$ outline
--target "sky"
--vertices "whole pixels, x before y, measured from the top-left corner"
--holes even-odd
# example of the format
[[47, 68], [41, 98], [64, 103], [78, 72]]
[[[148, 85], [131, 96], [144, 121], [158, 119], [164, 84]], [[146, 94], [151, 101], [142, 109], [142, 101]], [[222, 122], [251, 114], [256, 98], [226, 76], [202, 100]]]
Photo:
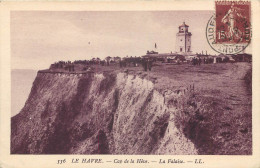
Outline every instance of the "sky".
[[209, 54], [218, 54], [208, 45], [206, 37], [206, 27], [209, 19], [215, 11], [121, 11], [103, 12], [97, 11], [68, 11], [64, 12], [60, 11], [11, 11], [11, 55], [12, 69], [45, 69], [49, 68], [50, 64], [60, 60], [67, 61], [90, 59], [94, 57], [104, 58], [108, 56], [118, 56], [122, 57], [129, 56], [140, 56], [145, 55], [147, 50], [153, 50], [156, 42], [158, 53], [164, 53], [175, 52], [175, 46], [176, 34], [178, 31], [178, 26], [184, 22], [189, 26], [189, 30], [192, 34], [191, 41], [191, 49], [194, 53], [203, 51], [205, 53], [206, 49]]

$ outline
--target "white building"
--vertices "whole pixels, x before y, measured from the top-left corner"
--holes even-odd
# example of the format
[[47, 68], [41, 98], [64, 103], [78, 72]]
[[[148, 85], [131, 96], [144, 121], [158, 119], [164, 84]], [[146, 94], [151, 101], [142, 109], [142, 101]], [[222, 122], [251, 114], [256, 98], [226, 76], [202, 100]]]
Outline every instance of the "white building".
[[176, 35], [176, 52], [178, 52], [178, 53], [186, 55], [187, 54], [191, 54], [191, 36], [192, 36], [191, 32], [188, 31], [189, 26], [184, 23], [186, 22], [183, 22], [183, 24], [179, 26], [179, 31]]

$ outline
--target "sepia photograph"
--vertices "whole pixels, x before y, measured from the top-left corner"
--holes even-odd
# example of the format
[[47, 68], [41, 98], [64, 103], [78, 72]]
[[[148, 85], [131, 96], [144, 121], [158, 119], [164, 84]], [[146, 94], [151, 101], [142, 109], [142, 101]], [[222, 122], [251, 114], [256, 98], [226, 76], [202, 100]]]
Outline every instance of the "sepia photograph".
[[251, 17], [250, 2], [242, 3], [214, 3], [216, 10], [214, 10], [122, 11], [10, 11], [11, 87], [11, 121], [10, 154], [78, 154], [97, 155], [101, 154], [116, 155], [252, 155], [252, 62], [251, 35]]

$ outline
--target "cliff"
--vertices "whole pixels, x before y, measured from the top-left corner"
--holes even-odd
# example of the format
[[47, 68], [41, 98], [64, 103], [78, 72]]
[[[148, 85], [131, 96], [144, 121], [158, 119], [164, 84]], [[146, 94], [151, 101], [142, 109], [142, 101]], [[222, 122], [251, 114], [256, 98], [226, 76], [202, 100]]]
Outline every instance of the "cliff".
[[184, 155], [189, 154], [252, 155], [252, 76], [250, 63], [236, 63], [234, 64], [210, 64], [201, 66], [179, 65], [172, 66], [168, 65], [160, 65], [154, 66], [152, 72], [145, 72], [139, 67], [130, 67], [122, 69], [111, 66], [106, 67], [96, 66], [95, 72], [67, 72], [39, 71], [35, 80], [29, 96], [22, 111], [11, 119], [11, 154], [23, 154], [27, 153], [34, 154], [157, 154]]
[[181, 131], [180, 126], [176, 127], [176, 118], [177, 106], [170, 102], [175, 102], [184, 95], [178, 90], [161, 90], [155, 87], [155, 83], [142, 76], [120, 72], [112, 72], [90, 73], [79, 74], [38, 72], [37, 76], [33, 84], [29, 97], [20, 113], [13, 117], [11, 123], [11, 154], [25, 153], [36, 154], [65, 154], [69, 153], [80, 154], [180, 154], [197, 154], [198, 152], [193, 142]]

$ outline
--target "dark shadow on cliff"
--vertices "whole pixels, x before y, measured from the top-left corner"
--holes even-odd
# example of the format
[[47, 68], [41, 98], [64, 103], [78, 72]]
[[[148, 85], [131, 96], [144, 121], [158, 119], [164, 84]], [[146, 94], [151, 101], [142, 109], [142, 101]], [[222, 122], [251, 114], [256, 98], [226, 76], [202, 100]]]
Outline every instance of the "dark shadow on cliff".
[[74, 142], [73, 141], [74, 139], [78, 139], [80, 140], [88, 137], [91, 136], [87, 134], [91, 131], [86, 130], [79, 138], [79, 135], [74, 133], [75, 129], [73, 123], [73, 122], [75, 118], [81, 111], [83, 104], [84, 99], [89, 95], [89, 92], [92, 80], [91, 77], [86, 78], [86, 77], [80, 79], [77, 88], [77, 92], [72, 99], [71, 102], [62, 102], [56, 113], [58, 113], [57, 114], [53, 127], [53, 131], [54, 129], [53, 134], [48, 136], [48, 144], [44, 150], [44, 153], [53, 154], [64, 154], [68, 153]]
[[[239, 154], [251, 154], [252, 151], [250, 150], [252, 147], [248, 141], [247, 138], [250, 132], [245, 129], [249, 127], [250, 123], [244, 121], [248, 120], [247, 119], [251, 117], [249, 116], [245, 120], [237, 117], [241, 115], [245, 115], [249, 112], [245, 111], [240, 112], [236, 111], [232, 112], [232, 109], [222, 100], [215, 97], [208, 96], [204, 96], [205, 93], [201, 94], [202, 91], [199, 93], [194, 92], [184, 96], [180, 101], [178, 108], [175, 114], [175, 124], [178, 129], [189, 139], [193, 142], [198, 151], [198, 154], [207, 155]], [[242, 134], [238, 132], [238, 127], [243, 127], [242, 128]], [[244, 124], [240, 126], [241, 122], [245, 122]], [[231, 119], [237, 118], [235, 121]]]

